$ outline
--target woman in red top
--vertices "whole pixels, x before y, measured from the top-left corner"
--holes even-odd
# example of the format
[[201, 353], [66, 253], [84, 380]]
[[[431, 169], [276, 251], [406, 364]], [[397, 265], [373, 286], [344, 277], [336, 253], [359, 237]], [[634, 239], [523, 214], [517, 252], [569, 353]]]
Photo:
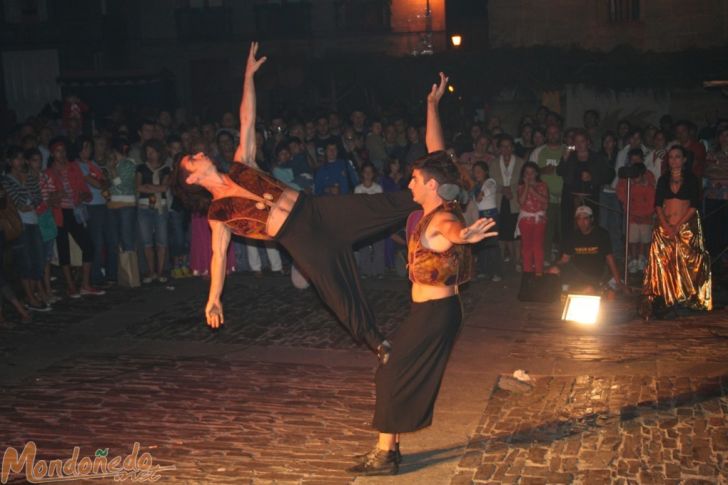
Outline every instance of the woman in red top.
[[517, 228], [521, 235], [521, 249], [523, 265], [523, 272], [535, 272], [537, 276], [543, 275], [544, 261], [544, 245], [546, 221], [546, 210], [548, 206], [548, 189], [546, 183], [541, 181], [539, 166], [533, 162], [526, 162], [522, 168], [517, 192], [520, 209]]
[[[62, 138], [58, 138], [48, 143], [52, 157], [52, 162], [46, 172], [59, 194], [59, 204], [53, 207], [53, 213], [57, 228], [57, 244], [59, 263], [62, 269], [67, 285], [67, 293], [70, 298], [79, 298], [83, 295], [99, 296], [106, 293], [91, 286], [90, 279], [91, 266], [93, 261], [94, 251], [86, 225], [87, 216], [83, 208], [83, 203], [91, 200], [91, 194], [79, 166], [76, 162], [68, 160], [67, 153], [67, 141]], [[70, 270], [70, 245], [69, 236], [73, 238], [82, 251], [82, 281], [80, 291], [78, 291]]]

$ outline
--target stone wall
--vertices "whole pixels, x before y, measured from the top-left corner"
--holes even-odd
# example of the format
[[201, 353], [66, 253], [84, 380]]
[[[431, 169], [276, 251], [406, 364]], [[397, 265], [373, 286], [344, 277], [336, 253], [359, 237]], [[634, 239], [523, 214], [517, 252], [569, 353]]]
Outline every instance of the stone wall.
[[641, 51], [677, 51], [693, 47], [710, 47], [728, 44], [728, 2], [721, 0], [658, 0], [640, 1], [640, 20], [634, 21], [610, 22], [609, 11], [610, 0], [491, 0], [489, 4], [490, 30], [490, 46], [495, 47], [515, 46], [524, 47], [547, 45], [568, 47], [573, 46], [593, 50], [607, 51], [621, 44], [630, 44]]

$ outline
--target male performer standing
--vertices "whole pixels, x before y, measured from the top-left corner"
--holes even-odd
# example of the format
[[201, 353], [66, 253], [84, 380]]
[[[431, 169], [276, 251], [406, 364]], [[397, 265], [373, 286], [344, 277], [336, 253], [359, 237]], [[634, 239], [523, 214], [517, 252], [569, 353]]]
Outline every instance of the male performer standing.
[[427, 132], [426, 136], [428, 149], [435, 151], [415, 162], [412, 179], [409, 185], [415, 202], [422, 207], [422, 217], [408, 236], [409, 277], [412, 283], [412, 305], [410, 314], [390, 338], [393, 347], [388, 364], [378, 367], [376, 378], [376, 404], [373, 425], [380, 433], [377, 445], [371, 452], [363, 456], [359, 464], [349, 469], [352, 473], [366, 475], [397, 474], [401, 457], [399, 453], [399, 434], [418, 430], [431, 424], [434, 406], [447, 361], [462, 322], [462, 310], [457, 286], [470, 279], [472, 259], [468, 245], [498, 234], [488, 231], [495, 223], [489, 219], [481, 219], [467, 228], [457, 201], [461, 177], [460, 171], [444, 149], [438, 106], [447, 84], [447, 79], [441, 72], [439, 85], [434, 85], [428, 99]]

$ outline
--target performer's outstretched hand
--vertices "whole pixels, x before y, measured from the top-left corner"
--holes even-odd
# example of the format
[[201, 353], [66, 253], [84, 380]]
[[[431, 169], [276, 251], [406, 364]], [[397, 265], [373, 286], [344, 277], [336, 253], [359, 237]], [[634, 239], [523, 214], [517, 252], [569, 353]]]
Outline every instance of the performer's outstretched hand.
[[224, 317], [223, 313], [222, 304], [218, 301], [208, 301], [205, 311], [206, 317], [207, 325], [214, 329], [219, 328], [224, 322]]
[[259, 45], [257, 42], [251, 42], [251, 45], [247, 61], [245, 73], [245, 77], [252, 77], [255, 73], [260, 67], [268, 58], [264, 56], [257, 60], [256, 57]]
[[439, 73], [440, 79], [439, 84], [433, 84], [431, 91], [428, 96], [427, 99], [429, 103], [438, 104], [440, 100], [443, 96], [447, 87], [448, 82], [449, 78], [442, 72]]
[[499, 232], [488, 232], [496, 225], [492, 218], [481, 218], [469, 226], [461, 230], [460, 237], [467, 243], [473, 244], [481, 241], [486, 238], [497, 236]]

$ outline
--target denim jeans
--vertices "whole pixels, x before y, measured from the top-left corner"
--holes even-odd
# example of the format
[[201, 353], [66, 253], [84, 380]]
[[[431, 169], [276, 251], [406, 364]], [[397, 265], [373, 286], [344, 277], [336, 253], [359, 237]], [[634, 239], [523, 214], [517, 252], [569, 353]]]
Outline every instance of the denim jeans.
[[270, 243], [260, 245], [250, 243], [247, 247], [248, 262], [251, 270], [257, 272], [262, 270], [263, 264], [261, 254], [264, 248], [271, 271], [278, 272], [282, 270], [282, 263], [280, 253], [274, 244]]
[[[104, 204], [87, 205], [89, 218], [88, 223], [88, 231], [94, 250], [94, 255], [91, 273], [91, 279], [93, 284], [99, 284], [109, 277], [109, 263], [117, 255], [110, 250], [111, 235], [108, 214], [108, 207]], [[106, 277], [102, 271], [102, 267], [106, 273]]]
[[127, 207], [108, 209], [110, 233], [109, 250], [109, 256], [107, 270], [107, 278], [111, 281], [116, 281], [118, 277], [118, 259], [119, 247], [123, 252], [136, 250], [135, 238], [136, 234], [136, 207], [131, 206]]
[[623, 225], [623, 211], [620, 203], [615, 193], [606, 193], [602, 191], [600, 194], [600, 203], [602, 206], [599, 219], [599, 225], [609, 232], [612, 251], [616, 259], [624, 259], [624, 243], [623, 236], [624, 230]]
[[138, 207], [138, 225], [140, 232], [140, 237], [144, 247], [166, 247], [168, 240], [168, 212], [166, 209], [161, 211], [144, 207]]

